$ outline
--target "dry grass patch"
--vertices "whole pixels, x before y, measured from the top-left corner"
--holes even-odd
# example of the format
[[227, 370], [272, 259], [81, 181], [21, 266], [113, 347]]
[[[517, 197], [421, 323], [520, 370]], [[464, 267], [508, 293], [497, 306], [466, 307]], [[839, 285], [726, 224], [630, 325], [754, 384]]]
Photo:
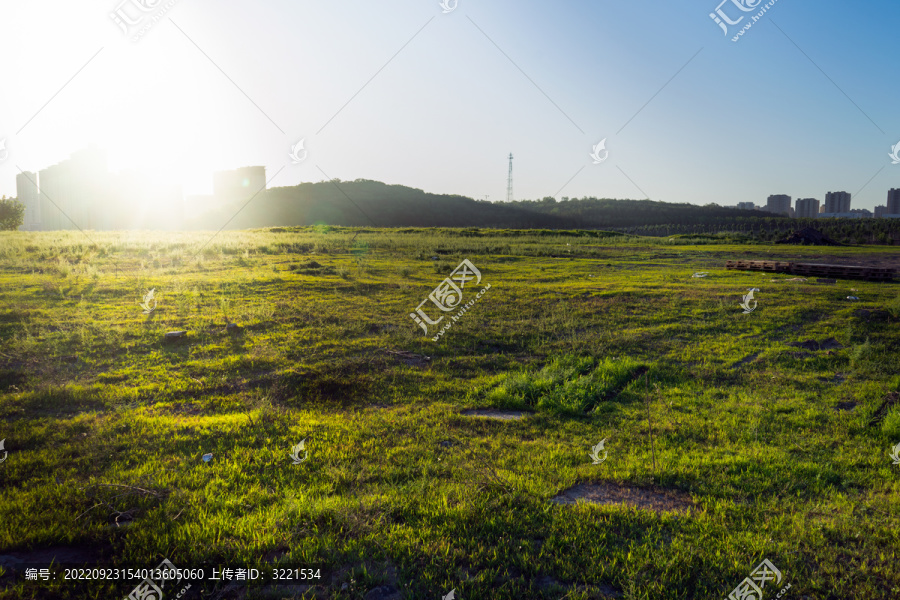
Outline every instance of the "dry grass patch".
[[612, 505], [622, 505], [642, 510], [649, 510], [657, 513], [670, 512], [688, 512], [695, 507], [694, 502], [688, 494], [656, 487], [641, 487], [615, 482], [599, 482], [578, 484], [561, 492], [551, 500], [556, 504], [575, 504], [580, 501], [593, 504]]

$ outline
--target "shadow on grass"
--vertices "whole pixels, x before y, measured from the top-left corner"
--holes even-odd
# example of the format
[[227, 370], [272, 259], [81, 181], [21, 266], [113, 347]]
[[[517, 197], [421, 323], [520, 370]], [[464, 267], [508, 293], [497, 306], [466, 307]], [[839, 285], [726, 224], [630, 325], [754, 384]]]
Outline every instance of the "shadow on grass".
[[108, 406], [95, 395], [86, 390], [55, 386], [47, 386], [23, 393], [13, 398], [8, 398], [4, 406], [7, 410], [0, 412], [3, 419], [25, 418], [29, 419], [51, 417], [69, 417], [84, 412], [105, 410]]

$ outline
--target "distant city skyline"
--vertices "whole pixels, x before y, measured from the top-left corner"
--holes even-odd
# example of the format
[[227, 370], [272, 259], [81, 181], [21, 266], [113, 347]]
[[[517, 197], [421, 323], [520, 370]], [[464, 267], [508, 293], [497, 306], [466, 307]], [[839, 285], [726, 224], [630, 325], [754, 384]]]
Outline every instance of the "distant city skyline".
[[[97, 230], [154, 228], [159, 229], [180, 229], [196, 217], [214, 212], [225, 215], [230, 207], [236, 209], [267, 194], [266, 166], [249, 166], [210, 173], [214, 193], [185, 195], [181, 186], [164, 177], [154, 177], [153, 173], [137, 169], [114, 173], [109, 171], [106, 151], [95, 146], [77, 151], [67, 159], [36, 172], [23, 172], [16, 176], [16, 196], [25, 206], [23, 230], [90, 229]], [[792, 196], [785, 194], [769, 194], [765, 205], [756, 205], [752, 202], [740, 202], [732, 206], [738, 209], [753, 210], [799, 218], [843, 217], [847, 218], [882, 217], [900, 217], [900, 188], [892, 188], [887, 193], [886, 204], [875, 206], [873, 211], [851, 207], [852, 195], [846, 191], [826, 192], [824, 204], [816, 198], [798, 198], [792, 208]], [[298, 146], [293, 156], [300, 156]]]
[[174, 230], [182, 228], [184, 221], [184, 199], [181, 187], [138, 170], [130, 170], [114, 173], [109, 171], [106, 152], [94, 147], [77, 151], [70, 158], [35, 172], [26, 171], [16, 176], [17, 197], [25, 206], [24, 220], [21, 230], [50, 230], [69, 229], [98, 230], [150, 228]]
[[218, 209], [240, 206], [266, 193], [266, 170], [262, 165], [210, 173], [214, 193], [207, 196], [185, 196], [180, 185], [167, 182], [166, 178], [157, 179], [150, 173], [137, 169], [115, 173], [109, 171], [106, 151], [93, 146], [77, 152], [67, 159], [36, 172], [23, 172], [16, 176], [16, 198], [25, 205], [24, 221], [21, 230], [28, 231], [71, 229], [108, 230], [117, 229], [181, 229], [190, 218]]
[[[212, 172], [264, 165], [271, 188], [327, 179], [371, 179], [440, 193], [505, 199], [509, 153], [514, 154], [515, 199], [574, 197], [647, 198], [675, 203], [762, 204], [773, 190], [799, 198], [823, 198], [826, 190], [847, 190], [857, 210], [885, 205], [885, 189], [900, 188], [900, 114], [894, 109], [900, 90], [893, 68], [894, 25], [900, 18], [900, 5], [884, 1], [851, 8], [834, 0], [809, 5], [779, 1], [733, 43], [741, 24], [733, 26], [710, 19], [719, 2], [698, 0], [681, 5], [575, 1], [554, 6], [499, 0], [489, 5], [462, 0], [446, 15], [438, 2], [364, 2], [249, 5], [231, 0], [214, 4], [183, 0], [141, 14], [136, 4], [90, 0], [76, 4], [50, 0], [43, 3], [11, 2], [0, 8], [0, 35], [16, 56], [0, 65], [0, 175], [0, 195], [16, 196], [16, 176], [57, 164], [94, 143], [108, 150], [110, 171], [147, 170], [167, 186], [181, 184], [185, 195], [212, 195]], [[732, 19], [751, 17], [729, 5], [721, 7]], [[591, 156], [602, 140], [602, 162]]]
[[795, 207], [791, 207], [792, 196], [785, 194], [775, 194], [769, 195], [765, 205], [756, 205], [752, 202], [739, 202], [735, 208], [746, 210], [756, 210], [770, 213], [781, 214], [797, 218], [865, 218], [869, 217], [880, 218], [884, 217], [895, 218], [900, 218], [900, 188], [891, 188], [887, 193], [886, 203], [882, 205], [875, 204], [874, 210], [858, 208], [852, 208], [852, 194], [846, 191], [826, 192], [824, 202], [820, 202], [818, 198], [796, 198]]

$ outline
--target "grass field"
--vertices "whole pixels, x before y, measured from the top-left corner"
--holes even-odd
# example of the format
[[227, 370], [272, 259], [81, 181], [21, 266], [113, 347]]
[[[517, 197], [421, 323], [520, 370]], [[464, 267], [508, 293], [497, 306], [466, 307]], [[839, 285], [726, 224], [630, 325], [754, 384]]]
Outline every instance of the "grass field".
[[[766, 558], [781, 573], [764, 588], [764, 598], [783, 598], [880, 600], [900, 597], [900, 468], [889, 456], [900, 440], [900, 284], [840, 280], [832, 286], [781, 275], [725, 271], [725, 260], [739, 258], [881, 260], [900, 266], [900, 251], [887, 247], [822, 248], [722, 244], [714, 238], [640, 238], [602, 233], [420, 230], [355, 230], [321, 228], [182, 234], [49, 232], [0, 234], [0, 434], [8, 454], [0, 469], [0, 563], [79, 562], [124, 568], [153, 568], [166, 558], [178, 567], [292, 565], [318, 568], [321, 579], [248, 584], [193, 583], [185, 598], [443, 599], [454, 589], [457, 600], [596, 599], [660, 600], [725, 598]], [[489, 288], [435, 343], [409, 316], [465, 258], [480, 270], [482, 281], [464, 290], [464, 303]], [[138, 581], [25, 581], [0, 566], [0, 598], [125, 598]], [[524, 418], [503, 420], [467, 414], [476, 408], [523, 412]], [[757, 308], [746, 315], [738, 304], [754, 286]], [[619, 498], [623, 503], [571, 502], [590, 488], [590, 498]], [[140, 303], [154, 289], [156, 310], [144, 315]], [[302, 459], [293, 465], [292, 449], [303, 439]], [[188, 332], [180, 341], [164, 339], [172, 331]]]

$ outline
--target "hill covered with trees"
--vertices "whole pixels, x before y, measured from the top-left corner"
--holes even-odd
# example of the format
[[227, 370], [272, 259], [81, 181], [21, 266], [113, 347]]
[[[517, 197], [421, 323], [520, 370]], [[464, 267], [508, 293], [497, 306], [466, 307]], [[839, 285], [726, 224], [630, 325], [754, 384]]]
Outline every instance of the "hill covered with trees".
[[[358, 179], [354, 181], [336, 180], [269, 189], [248, 203], [228, 225], [229, 230], [273, 226], [302, 226], [320, 223], [342, 226], [534, 228], [564, 229], [573, 227], [571, 221], [561, 217], [531, 211], [511, 205], [474, 200], [464, 196], [431, 194], [419, 189], [368, 180]], [[238, 211], [240, 205], [229, 205], [192, 223], [193, 227], [217, 228]]]
[[228, 228], [233, 229], [273, 226], [302, 226], [320, 223], [343, 226], [416, 227], [490, 227], [503, 228], [590, 229], [671, 224], [685, 225], [712, 224], [740, 215], [753, 216], [754, 212], [712, 205], [675, 204], [646, 200], [624, 200], [589, 198], [558, 201], [551, 197], [540, 200], [505, 203], [480, 201], [463, 196], [432, 194], [419, 189], [368, 180], [358, 179], [354, 181], [335, 180], [269, 189], [252, 200], [242, 209], [240, 205], [225, 206], [191, 224], [194, 228], [219, 226], [231, 218]]

